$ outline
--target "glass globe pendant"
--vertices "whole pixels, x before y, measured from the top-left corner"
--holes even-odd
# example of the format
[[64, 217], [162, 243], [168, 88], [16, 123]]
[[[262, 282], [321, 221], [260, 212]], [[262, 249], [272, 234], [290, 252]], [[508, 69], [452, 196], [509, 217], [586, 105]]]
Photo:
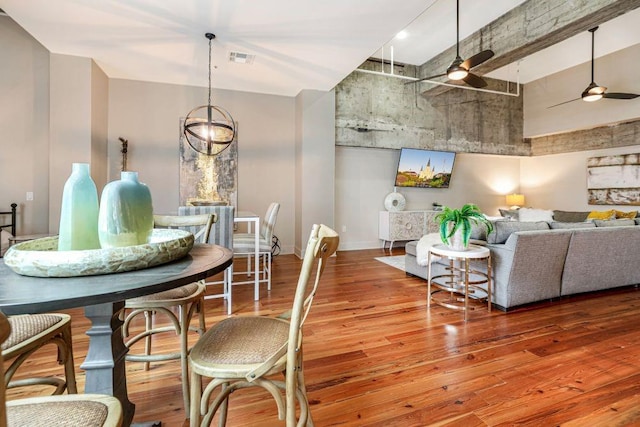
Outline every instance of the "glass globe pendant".
[[235, 137], [236, 127], [234, 120], [227, 110], [221, 107], [211, 105], [211, 44], [216, 35], [211, 33], [206, 33], [205, 36], [209, 41], [209, 69], [208, 92], [208, 102], [206, 106], [200, 106], [195, 108], [188, 113], [184, 121], [183, 133], [190, 146], [196, 151], [203, 154], [212, 156], [220, 153], [228, 147], [233, 141]]

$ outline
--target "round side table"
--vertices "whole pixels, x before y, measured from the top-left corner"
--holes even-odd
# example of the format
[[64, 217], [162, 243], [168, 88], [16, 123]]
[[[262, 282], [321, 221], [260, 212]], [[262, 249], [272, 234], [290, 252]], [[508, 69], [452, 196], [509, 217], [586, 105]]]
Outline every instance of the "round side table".
[[[491, 299], [492, 284], [491, 259], [491, 253], [488, 248], [476, 245], [470, 245], [466, 251], [456, 251], [442, 244], [431, 246], [428, 255], [428, 281], [427, 308], [433, 302], [447, 308], [463, 311], [465, 322], [468, 317], [470, 298], [481, 301], [486, 300], [489, 314], [492, 308]], [[431, 264], [433, 256], [438, 256], [449, 260], [449, 265], [446, 269], [448, 273], [432, 276], [432, 269]], [[470, 260], [485, 260], [487, 264], [487, 273], [477, 270], [471, 270], [470, 265]], [[441, 292], [449, 295], [440, 297]]]

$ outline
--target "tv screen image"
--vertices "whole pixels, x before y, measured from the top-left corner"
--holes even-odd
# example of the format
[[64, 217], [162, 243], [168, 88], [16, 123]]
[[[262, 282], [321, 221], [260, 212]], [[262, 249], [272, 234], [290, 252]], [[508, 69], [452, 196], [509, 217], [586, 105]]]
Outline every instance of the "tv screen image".
[[402, 148], [399, 159], [395, 183], [395, 187], [434, 188], [448, 188], [450, 181], [456, 154], [455, 152], [427, 150], [423, 149]]

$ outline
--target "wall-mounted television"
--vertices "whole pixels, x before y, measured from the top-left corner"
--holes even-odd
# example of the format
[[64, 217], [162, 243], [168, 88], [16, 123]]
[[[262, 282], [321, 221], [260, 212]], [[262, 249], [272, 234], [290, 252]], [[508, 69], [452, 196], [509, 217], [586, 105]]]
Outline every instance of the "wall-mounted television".
[[439, 151], [409, 148], [402, 148], [400, 154], [395, 181], [395, 187], [434, 188], [448, 188], [452, 174], [456, 153], [447, 151]]

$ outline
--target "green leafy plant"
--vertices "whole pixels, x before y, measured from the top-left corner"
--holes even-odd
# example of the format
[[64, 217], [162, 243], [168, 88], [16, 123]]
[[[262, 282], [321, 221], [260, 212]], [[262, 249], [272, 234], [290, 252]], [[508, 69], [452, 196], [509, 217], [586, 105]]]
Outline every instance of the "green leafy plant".
[[475, 204], [466, 204], [460, 209], [452, 209], [445, 206], [442, 212], [438, 214], [435, 218], [440, 224], [440, 236], [443, 243], [450, 244], [450, 238], [459, 230], [461, 230], [464, 248], [468, 246], [472, 228], [472, 223], [481, 224], [485, 225], [487, 229], [487, 234], [493, 230], [493, 225], [483, 214]]

